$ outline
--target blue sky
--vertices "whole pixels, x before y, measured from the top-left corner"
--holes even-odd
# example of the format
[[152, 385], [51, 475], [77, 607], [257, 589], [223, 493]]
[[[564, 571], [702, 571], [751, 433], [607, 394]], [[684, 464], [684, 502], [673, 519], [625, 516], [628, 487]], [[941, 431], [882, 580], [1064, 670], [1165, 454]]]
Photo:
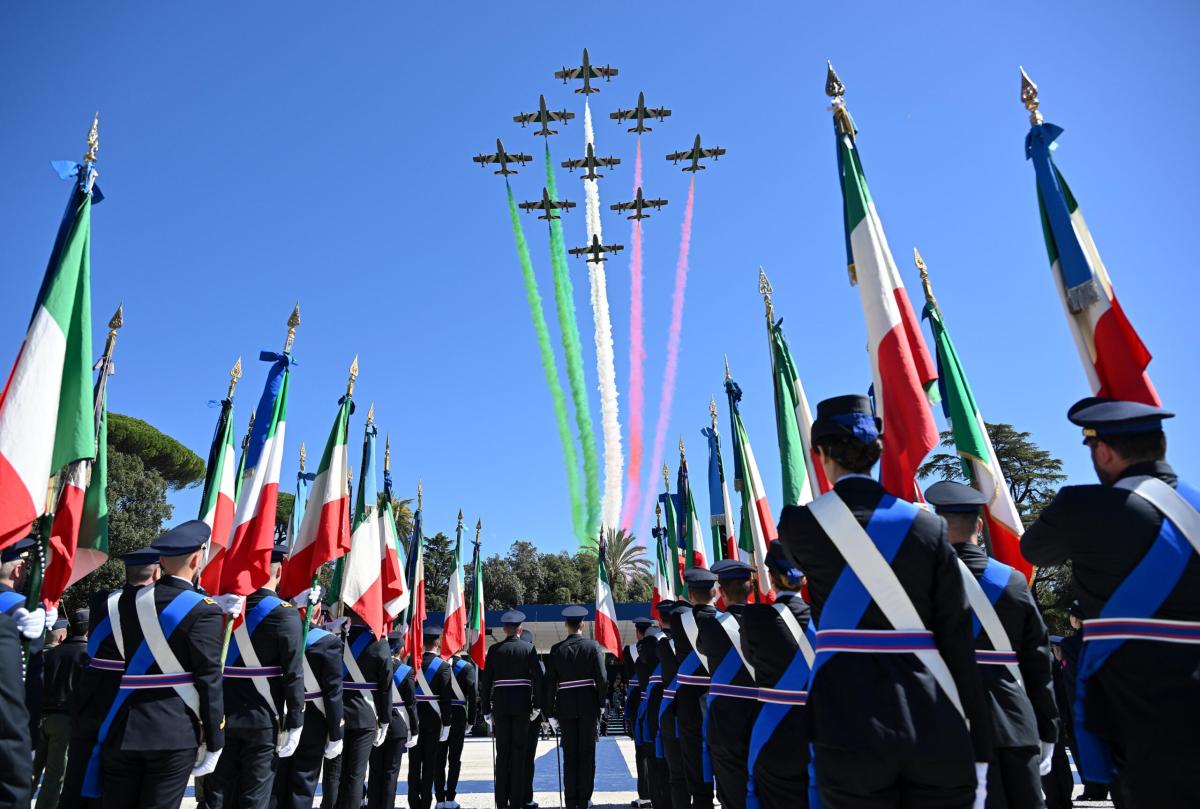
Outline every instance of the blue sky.
[[[1168, 427], [1176, 466], [1194, 479], [1198, 441], [1196, 353], [1187, 343], [1200, 282], [1188, 259], [1198, 152], [1175, 142], [1198, 128], [1198, 7], [1189, 3], [1044, 4], [1036, 9], [956, 3], [857, 3], [853, 15], [815, 4], [486, 4], [429, 7], [377, 2], [342, 6], [257, 1], [251, 4], [5, 4], [0, 25], [0, 153], [5, 171], [0, 196], [0, 362], [8, 366], [18, 347], [67, 190], [49, 169], [49, 160], [79, 157], [92, 111], [101, 110], [101, 182], [107, 195], [93, 219], [93, 300], [97, 333], [119, 301], [127, 311], [109, 396], [112, 409], [144, 418], [205, 454], [230, 366], [241, 355], [248, 366], [238, 396], [239, 433], [266, 376], [259, 349], [279, 350], [293, 301], [302, 307], [287, 438], [292, 459], [302, 439], [319, 456], [355, 353], [362, 364], [352, 436], [358, 445], [367, 402], [393, 440], [393, 475], [402, 494], [425, 482], [427, 530], [452, 530], [457, 509], [484, 520], [485, 552], [525, 537], [548, 551], [573, 546], [561, 455], [526, 306], [500, 180], [469, 161], [496, 141], [537, 155], [543, 143], [510, 119], [535, 107], [538, 93], [578, 114], [550, 144], [557, 161], [582, 153], [582, 98], [551, 77], [554, 70], [578, 63], [582, 47], [622, 72], [593, 97], [598, 151], [624, 159], [601, 184], [606, 240], [629, 244], [629, 225], [606, 207], [631, 193], [634, 138], [606, 118], [640, 91], [675, 114], [644, 137], [647, 191], [672, 203], [646, 223], [647, 425], [655, 422], [686, 176], [661, 158], [701, 134], [729, 153], [699, 178], [679, 377], [667, 448], [683, 433], [700, 472], [709, 395], [720, 394], [725, 352], [746, 394], [743, 411], [772, 499], [779, 499], [767, 345], [755, 275], [765, 265], [811, 401], [867, 387], [869, 372], [858, 294], [848, 283], [823, 60], [832, 59], [846, 85], [870, 186], [913, 299], [921, 297], [910, 246], [919, 244], [985, 418], [1013, 423], [1062, 458], [1076, 482], [1093, 478], [1065, 408], [1089, 391], [1051, 281], [1037, 216], [1032, 168], [1022, 157], [1027, 118], [1018, 101], [1018, 63], [1040, 84], [1046, 119], [1066, 128], [1056, 158], [1077, 194], [1126, 311], [1156, 357], [1149, 370], [1167, 406], [1181, 413]], [[626, 252], [607, 263], [623, 424], [627, 424], [629, 266]], [[572, 263], [597, 430], [599, 411], [585, 270]], [[556, 336], [543, 224], [523, 220]], [[535, 199], [543, 184], [534, 167], [514, 177], [515, 194]], [[565, 219], [568, 242], [584, 242], [582, 208]], [[562, 195], [583, 203], [578, 177], [559, 172]], [[175, 496], [180, 519], [193, 516], [199, 491]]]

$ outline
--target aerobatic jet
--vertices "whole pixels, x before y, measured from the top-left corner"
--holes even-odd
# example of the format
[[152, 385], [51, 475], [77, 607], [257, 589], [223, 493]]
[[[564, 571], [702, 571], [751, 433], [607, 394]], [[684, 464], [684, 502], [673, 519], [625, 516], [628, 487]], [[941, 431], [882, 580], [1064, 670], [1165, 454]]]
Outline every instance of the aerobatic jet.
[[619, 121], [634, 119], [636, 125], [627, 131], [641, 133], [653, 130], [652, 128], [644, 125], [647, 118], [655, 118], [660, 121], [671, 115], [671, 110], [663, 108], [646, 108], [644, 100], [644, 92], [639, 92], [637, 105], [631, 110], [620, 109], [610, 114], [610, 118]]
[[574, 91], [578, 94], [588, 94], [599, 92], [599, 88], [591, 87], [591, 79], [604, 78], [607, 82], [614, 76], [618, 74], [618, 69], [608, 66], [593, 66], [589, 60], [588, 50], [584, 47], [581, 67], [575, 68], [564, 67], [561, 71], [556, 71], [554, 76], [563, 80], [564, 85], [574, 79], [582, 79], [584, 85]]
[[581, 176], [583, 180], [595, 180], [603, 177], [604, 175], [596, 173], [595, 169], [601, 166], [612, 167], [622, 162], [619, 158], [609, 157], [595, 157], [593, 145], [589, 143], [586, 147], [586, 153], [584, 158], [564, 161], [561, 165], [572, 171], [576, 168], [586, 168], [587, 172]]
[[686, 172], [703, 170], [707, 168], [698, 162], [702, 159], [709, 158], [718, 159], [720, 155], [726, 154], [726, 150], [718, 147], [704, 149], [701, 145], [701, 136], [697, 134], [692, 149], [667, 154], [666, 159], [670, 160], [677, 164], [680, 160], [691, 161], [691, 165], [685, 166], [682, 170]]
[[557, 130], [549, 129], [548, 124], [552, 122], [566, 121], [574, 117], [574, 113], [563, 110], [555, 112], [547, 109], [545, 98], [542, 94], [539, 98], [539, 108], [538, 112], [524, 113], [514, 116], [514, 122], [520, 123], [524, 129], [526, 123], [537, 122], [542, 128], [532, 134], [545, 137], [557, 134]]
[[554, 210], [561, 210], [569, 213], [569, 209], [575, 207], [576, 203], [564, 200], [551, 200], [548, 191], [544, 186], [542, 200], [520, 202], [518, 207], [528, 212], [534, 210], [541, 210], [546, 212], [536, 218], [544, 220], [561, 219], [554, 214]]
[[517, 170], [508, 168], [509, 163], [517, 163], [523, 166], [527, 162], [532, 160], [532, 156], [518, 153], [507, 153], [504, 149], [501, 140], [497, 139], [496, 143], [497, 151], [494, 155], [481, 154], [471, 159], [480, 164], [482, 168], [488, 164], [499, 164], [501, 168], [493, 173], [500, 175], [518, 174]]
[[653, 208], [658, 211], [669, 202], [665, 199], [644, 199], [642, 187], [638, 186], [634, 200], [627, 202], [622, 202], [610, 205], [610, 209], [616, 211], [634, 211], [634, 214], [626, 218], [639, 220], [649, 218], [649, 214], [642, 212], [647, 208]]
[[598, 236], [593, 235], [591, 244], [588, 246], [570, 249], [568, 252], [574, 256], [589, 255], [586, 262], [591, 263], [598, 264], [607, 260], [602, 254], [607, 253], [615, 253], [622, 250], [623, 246], [618, 244], [602, 245], [599, 240]]

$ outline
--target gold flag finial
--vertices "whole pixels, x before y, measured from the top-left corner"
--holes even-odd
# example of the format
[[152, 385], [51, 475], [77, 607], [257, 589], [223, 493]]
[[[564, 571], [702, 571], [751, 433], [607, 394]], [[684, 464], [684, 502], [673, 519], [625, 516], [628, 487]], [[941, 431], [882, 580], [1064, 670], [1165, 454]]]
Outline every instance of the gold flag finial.
[[359, 373], [358, 355], [356, 353], [349, 369], [349, 376], [347, 388], [347, 396], [352, 396], [356, 380]]
[[827, 77], [825, 87], [825, 91], [828, 97], [833, 98], [840, 98], [844, 95], [845, 87], [834, 69], [832, 65], [831, 60], [827, 60]]
[[662, 513], [661, 502], [656, 502], [655, 509], [656, 517], [656, 521], [661, 528], [661, 521]]
[[305, 472], [306, 462], [306, 446], [304, 442], [302, 442], [300, 448], [300, 457], [299, 470], [302, 474]]
[[117, 309], [110, 319], [108, 326], [111, 335], [124, 326], [123, 313], [123, 304], [119, 304]]
[[384, 471], [387, 474], [390, 470], [390, 435], [385, 435]]
[[374, 403], [372, 402], [369, 408], [366, 421], [368, 425], [373, 424], [374, 422]]
[[1032, 125], [1041, 125], [1045, 118], [1039, 110], [1040, 102], [1038, 98], [1038, 87], [1024, 70], [1023, 66], [1019, 67], [1021, 78], [1021, 85], [1020, 98], [1023, 104], [1030, 114], [1029, 120]]
[[283, 353], [290, 354], [294, 342], [296, 330], [301, 323], [299, 305], [297, 301], [287, 322], [288, 330]]
[[423, 496], [423, 484], [421, 480], [418, 481], [417, 494], [418, 510], [422, 510]]
[[685, 456], [685, 446], [684, 441], [682, 435], [680, 435], [678, 445], [681, 457], [681, 458]]
[[715, 401], [715, 397], [710, 397], [710, 402], [709, 409], [711, 421], [711, 425], [714, 432], [716, 432], [718, 423], [718, 409]]
[[827, 60], [827, 78], [824, 92], [831, 98], [831, 109], [833, 113], [836, 128], [839, 135], [847, 136], [853, 141], [856, 134], [856, 128], [846, 108], [844, 99], [845, 87], [832, 66], [831, 62]]
[[123, 305], [119, 305], [108, 324], [109, 330], [101, 357], [93, 367], [97, 369], [105, 369], [101, 372], [110, 374], [114, 373], [111, 361], [118, 330], [124, 325], [123, 314]]
[[731, 379], [731, 375], [730, 366], [727, 353], [724, 355], [725, 367], [725, 381], [730, 383]]
[[773, 288], [768, 279], [762, 266], [760, 264], [759, 271], [758, 293], [763, 296], [766, 311], [768, 329], [772, 328], [774, 324], [774, 311], [772, 298]]
[[247, 430], [242, 443], [242, 447], [243, 453], [248, 447], [251, 435], [254, 426], [256, 413], [255, 412], [251, 412], [249, 419]]
[[458, 518], [457, 516], [458, 523], [458, 527], [461, 528], [463, 524], [463, 512], [461, 507], [458, 512]]
[[98, 128], [98, 119], [99, 115], [98, 110], [94, 115], [87, 137], [87, 150], [83, 158], [84, 163], [96, 163], [99, 147]]
[[353, 467], [347, 467], [347, 484], [351, 484], [353, 480]]
[[476, 535], [475, 542], [477, 545], [480, 541], [480, 539], [482, 528], [482, 523], [481, 519], [477, 519], [476, 530]]
[[241, 357], [239, 357], [230, 371], [230, 380], [226, 399], [232, 399], [238, 382], [243, 375], [243, 369]]
[[914, 245], [914, 259], [915, 265], [919, 272], [924, 293], [928, 304], [935, 309], [937, 309], [937, 303], [933, 293], [927, 267], [917, 248]]
[[668, 464], [664, 463], [662, 469], [662, 474], [666, 488], [669, 492], [669, 469]]

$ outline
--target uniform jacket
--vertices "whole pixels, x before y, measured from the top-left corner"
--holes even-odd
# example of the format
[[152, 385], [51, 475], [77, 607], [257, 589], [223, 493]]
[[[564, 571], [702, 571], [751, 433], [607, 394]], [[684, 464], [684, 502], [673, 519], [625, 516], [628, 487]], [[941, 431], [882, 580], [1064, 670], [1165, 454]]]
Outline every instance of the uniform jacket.
[[[993, 719], [996, 747], [1035, 747], [1039, 741], [1054, 743], [1058, 736], [1058, 709], [1055, 701], [1051, 667], [1054, 662], [1050, 651], [1048, 634], [1040, 613], [1022, 574], [1013, 569], [1006, 587], [993, 607], [1017, 656], [1024, 689], [1014, 678], [1007, 667], [1002, 665], [980, 665], [979, 670]], [[964, 543], [954, 546], [957, 555], [978, 579], [989, 562], [986, 551], [979, 545]], [[984, 631], [980, 631], [976, 638], [976, 649], [989, 650], [993, 647]]]
[[651, 627], [637, 643], [639, 655], [635, 665], [635, 671], [642, 684], [643, 699], [648, 700], [646, 714], [649, 721], [649, 731], [652, 737], [656, 734], [658, 713], [663, 685], [661, 684], [651, 689], [649, 680], [659, 666], [659, 655], [658, 642], [663, 636], [658, 627]]
[[[426, 673], [426, 679], [431, 690], [438, 698], [437, 703], [440, 714], [440, 718], [429, 704], [418, 702], [418, 716], [422, 727], [448, 727], [451, 722], [451, 715], [452, 703], [454, 697], [450, 682], [453, 675], [451, 665], [448, 661], [443, 660], [432, 678]], [[437, 654], [426, 651], [422, 659], [422, 670], [427, 671], [430, 663]]]
[[[644, 687], [637, 671], [637, 666], [633, 658], [632, 650], [636, 648], [634, 643], [623, 647], [620, 659], [621, 672], [628, 687], [627, 701], [625, 707], [625, 723], [627, 732], [632, 738], [633, 732], [633, 722], [636, 717], [644, 691]], [[637, 684], [633, 684], [636, 678]]]
[[[82, 672], [79, 684], [72, 697], [70, 708], [73, 722], [78, 723], [77, 730], [89, 729], [86, 732], [97, 732], [118, 692], [121, 672], [88, 667]], [[101, 591], [94, 594], [90, 603], [90, 624], [93, 634], [108, 615], [107, 603], [110, 592]], [[95, 647], [94, 657], [107, 660], [122, 660], [112, 634], [107, 634]], [[126, 584], [121, 591], [123, 595], [137, 592], [141, 587]]]
[[[774, 688], [790, 663], [799, 648], [792, 634], [772, 604], [749, 604], [744, 607], [741, 614], [741, 638], [743, 652], [755, 670], [755, 683], [759, 688]], [[798, 594], [780, 592], [776, 599], [776, 604], [785, 604], [796, 618], [801, 628], [806, 629], [810, 621], [810, 611], [808, 606]]]
[[[456, 659], [449, 661], [454, 666], [454, 676], [461, 692], [464, 696], [467, 727], [474, 726], [479, 703], [478, 671], [475, 665], [469, 660]], [[463, 709], [456, 705], [455, 710]]]
[[0, 612], [0, 806], [19, 807], [30, 805], [32, 772], [30, 752], [32, 748], [29, 732], [29, 718], [24, 701], [24, 686], [21, 680], [22, 647], [16, 621]]
[[[683, 624], [682, 613], [677, 611], [672, 617], [671, 635], [674, 641], [676, 673], [693, 650], [692, 645]], [[715, 617], [717, 608], [711, 605], [697, 605], [690, 608], [695, 619], [698, 627], [705, 619]], [[679, 692], [697, 694], [702, 693], [707, 689], [697, 686], [686, 686], [680, 685]], [[702, 660], [700, 666], [695, 672], [696, 676], [708, 676], [709, 672]]]
[[[1161, 530], [1163, 515], [1144, 499], [1125, 490], [1103, 485], [1065, 486], [1022, 537], [1021, 553], [1034, 565], [1053, 565], [1073, 561], [1073, 585], [1086, 617], [1096, 618], [1112, 593], [1143, 558]], [[1127, 732], [1151, 734], [1162, 744], [1194, 749], [1200, 744], [1193, 724], [1178, 722], [1179, 716], [1200, 716], [1200, 645], [1128, 640], [1106, 662], [1089, 683], [1085, 713], [1089, 728], [1105, 737], [1114, 737], [1118, 717]], [[1200, 556], [1193, 553], [1180, 579], [1152, 618], [1200, 622]], [[1175, 487], [1178, 478], [1166, 461], [1132, 464], [1119, 477], [1152, 475]]]
[[[737, 670], [730, 684], [752, 688], [756, 685], [754, 680], [741, 662], [741, 649], [735, 649], [727, 633], [718, 619], [718, 612], [696, 607], [698, 633], [697, 641], [700, 650], [708, 659], [710, 672], [715, 671], [725, 662], [728, 655], [734, 655], [738, 660]], [[720, 738], [710, 737], [710, 745], [716, 746], [721, 745], [748, 746], [750, 732], [758, 713], [758, 704], [756, 700], [725, 696], [711, 697], [707, 707], [711, 715], [719, 716]], [[739, 626], [739, 634], [744, 605], [730, 605], [727, 612]]]
[[[579, 634], [574, 634], [557, 643], [551, 648], [546, 676], [545, 715], [558, 719], [599, 719], [607, 691], [607, 686], [603, 652], [598, 643]], [[559, 688], [561, 684], [591, 679], [592, 686], [565, 688]]]
[[343, 738], [344, 733], [343, 642], [338, 636], [331, 633], [312, 642], [305, 651], [305, 656], [318, 685], [325, 710], [323, 714], [315, 705], [310, 704], [305, 707], [304, 722], [323, 722], [327, 729], [327, 739], [332, 742]]
[[417, 704], [415, 694], [415, 673], [410, 666], [403, 676], [399, 676], [399, 662], [393, 657], [393, 681], [400, 699], [399, 704], [393, 700], [391, 720], [389, 724], [389, 739], [406, 739], [411, 735], [415, 735], [419, 729], [419, 722]]
[[668, 627], [657, 641], [657, 658], [662, 670], [662, 682], [664, 690], [669, 687], [677, 674], [679, 659], [676, 655], [676, 644]]
[[[918, 658], [909, 654], [838, 653], [824, 665], [812, 684], [807, 712], [813, 743], [892, 754], [918, 753], [928, 759], [957, 758], [968, 739], [963, 719]], [[954, 680], [970, 730], [975, 762], [989, 761], [992, 747], [991, 722], [975, 660], [970, 607], [966, 598], [956, 556], [948, 542], [945, 520], [920, 510], [890, 564], [926, 628], [932, 632], [935, 643]], [[788, 506], [782, 511], [778, 534], [788, 556], [806, 574], [814, 619], [820, 628], [821, 609], [847, 563], [806, 506]], [[866, 525], [886, 492], [877, 481], [862, 476], [839, 479], [834, 488], [861, 525]], [[868, 605], [856, 628], [888, 630], [894, 628], [873, 602]]]
[[[542, 707], [542, 673], [535, 646], [512, 635], [491, 646], [487, 653], [480, 692], [480, 707], [485, 715], [528, 715], [533, 709]], [[497, 680], [518, 679], [531, 681], [531, 687], [493, 687]]]
[[[365, 681], [375, 686], [371, 691], [364, 691], [353, 689], [343, 689], [343, 697], [345, 725], [347, 729], [373, 729], [388, 722], [391, 714], [391, 658], [390, 647], [386, 639], [370, 641], [356, 658]], [[346, 645], [350, 647], [359, 636], [372, 632], [367, 626], [351, 625]], [[368, 698], [374, 702], [374, 712], [368, 702]], [[343, 669], [346, 681], [350, 680], [348, 673]]]
[[87, 652], [87, 638], [83, 636], [69, 637], [60, 644], [46, 652], [43, 679], [44, 684], [43, 705], [43, 713], [67, 713], [71, 700], [90, 659]]
[[[303, 652], [303, 632], [298, 614], [286, 601], [268, 612], [249, 637], [262, 667], [280, 666], [281, 676], [266, 678], [275, 707], [275, 712], [268, 706], [251, 679], [225, 677], [224, 692], [227, 728], [272, 728], [276, 723], [275, 713], [279, 714], [282, 727], [289, 729], [301, 727], [303, 723], [304, 693], [302, 658]], [[275, 596], [274, 592], [264, 587], [247, 596], [242, 615], [247, 616], [266, 596]], [[249, 665], [243, 658], [239, 658], [232, 665]]]

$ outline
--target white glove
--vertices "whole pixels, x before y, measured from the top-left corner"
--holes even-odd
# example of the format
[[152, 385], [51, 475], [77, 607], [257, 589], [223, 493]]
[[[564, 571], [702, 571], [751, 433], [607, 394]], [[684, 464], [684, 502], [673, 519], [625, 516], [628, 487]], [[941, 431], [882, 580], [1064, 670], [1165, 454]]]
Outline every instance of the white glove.
[[281, 742], [278, 748], [278, 758], [284, 758], [290, 757], [296, 750], [298, 746], [303, 728], [299, 728], [289, 729], [284, 731]]
[[488, 714], [484, 716], [484, 720], [490, 731], [493, 725], [493, 719], [492, 715]]
[[218, 760], [222, 754], [222, 750], [205, 752], [201, 761], [192, 769], [192, 777], [199, 777], [210, 774], [215, 770]]
[[241, 614], [245, 601], [245, 597], [234, 594], [226, 594], [212, 597], [225, 614], [229, 615], [233, 618], [237, 617]]
[[987, 780], [988, 764], [976, 762], [975, 768], [977, 779], [977, 784], [973, 806], [973, 809], [984, 809], [987, 793]]
[[449, 736], [450, 728], [449, 726], [442, 726], [439, 737], [439, 743], [443, 743], [447, 742]]
[[407, 738], [405, 745], [405, 749], [411, 749], [416, 746], [418, 742], [418, 738], [415, 734]]
[[1043, 776], [1047, 775], [1051, 772], [1052, 766], [1052, 759], [1055, 749], [1055, 744], [1052, 742], [1043, 742], [1040, 743], [1041, 751], [1041, 757], [1039, 763], [1039, 774]]
[[342, 754], [343, 742], [342, 739], [327, 741], [323, 754], [325, 759], [332, 759]]
[[388, 730], [388, 726], [386, 725], [378, 726], [373, 743], [373, 747], [380, 747], [386, 739]]
[[549, 718], [548, 721], [551, 728], [555, 734], [559, 734], [559, 724], [556, 718]]
[[536, 721], [538, 717], [541, 712], [540, 710], [536, 708], [531, 711], [530, 718], [530, 722]]
[[55, 607], [51, 607], [45, 614], [45, 623], [44, 627], [46, 631], [51, 630], [58, 619], [58, 609]]
[[293, 599], [293, 603], [301, 603], [316, 604], [320, 602], [323, 591], [321, 585], [316, 585], [301, 593]]
[[32, 640], [44, 635], [45, 630], [45, 614], [43, 609], [39, 607], [31, 612], [24, 607], [20, 607], [12, 614], [22, 636], [27, 639]]

